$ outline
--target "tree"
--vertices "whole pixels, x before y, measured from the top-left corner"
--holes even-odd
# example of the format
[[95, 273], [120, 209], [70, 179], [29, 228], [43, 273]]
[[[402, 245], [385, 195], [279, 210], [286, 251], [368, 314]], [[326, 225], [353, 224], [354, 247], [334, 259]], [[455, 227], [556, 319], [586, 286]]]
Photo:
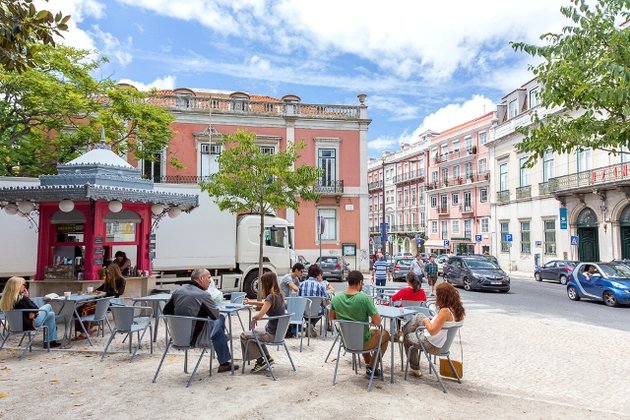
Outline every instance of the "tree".
[[525, 137], [517, 147], [521, 151], [531, 154], [528, 164], [532, 165], [538, 159], [549, 149], [559, 153], [588, 148], [604, 150], [614, 154], [623, 153], [622, 148], [630, 146], [628, 117], [630, 113], [630, 29], [627, 24], [630, 17], [630, 2], [626, 0], [600, 0], [591, 8], [586, 0], [570, 0], [572, 5], [560, 8], [562, 14], [572, 22], [559, 33], [547, 33], [540, 37], [548, 45], [539, 46], [518, 42], [512, 43], [512, 47], [544, 60], [540, 65], [530, 68], [541, 83], [542, 89], [539, 96], [541, 107], [549, 111], [560, 106], [560, 111], [548, 114], [543, 117], [534, 112], [531, 126], [518, 129]]
[[37, 66], [37, 50], [42, 45], [55, 45], [54, 35], [62, 37], [61, 32], [65, 32], [68, 28], [67, 23], [71, 16], [64, 16], [59, 12], [54, 15], [50, 11], [44, 10], [38, 11], [33, 4], [33, 0], [0, 0], [0, 65], [7, 71], [21, 71]]
[[[298, 153], [304, 146], [303, 142], [289, 146], [286, 150], [275, 153], [264, 153], [255, 142], [256, 135], [243, 129], [224, 137], [223, 142], [225, 148], [217, 159], [220, 169], [209, 181], [201, 184], [201, 188], [211, 196], [221, 210], [227, 210], [233, 213], [252, 213], [260, 215], [259, 247], [259, 266], [258, 279], [263, 273], [264, 218], [275, 209], [288, 208], [298, 211], [300, 201], [317, 201], [319, 196], [314, 187], [320, 175], [320, 169], [304, 165], [292, 168], [299, 157]], [[260, 298], [261, 291], [259, 285], [258, 292]]]
[[173, 117], [164, 109], [144, 101], [146, 94], [131, 88], [118, 86], [113, 80], [96, 81], [91, 75], [104, 59], [91, 59], [91, 52], [59, 45], [42, 47], [37, 53], [38, 66], [20, 72], [0, 70], [0, 175], [36, 176], [55, 173], [57, 163], [71, 160], [87, 150], [89, 146], [100, 138], [101, 127], [105, 128], [107, 138], [111, 140], [112, 150], [121, 153], [131, 152], [138, 159], [151, 159], [167, 145], [173, 135], [170, 128]]

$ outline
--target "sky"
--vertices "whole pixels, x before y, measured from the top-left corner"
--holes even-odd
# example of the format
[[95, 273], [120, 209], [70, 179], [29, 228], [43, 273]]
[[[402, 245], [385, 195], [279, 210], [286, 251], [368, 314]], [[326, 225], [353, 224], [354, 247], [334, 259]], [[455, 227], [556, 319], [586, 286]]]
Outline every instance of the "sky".
[[567, 22], [558, 10], [569, 0], [442, 0], [438, 1], [406, 0], [335, 0], [49, 0], [38, 0], [38, 7], [71, 15], [70, 28], [62, 42], [76, 47], [90, 49], [110, 59], [94, 76], [132, 84], [140, 89], [171, 89], [182, 87], [232, 92], [239, 91], [279, 98], [288, 94], [298, 95], [304, 103], [358, 105], [357, 94], [367, 93], [368, 116], [372, 119], [368, 133], [368, 156], [377, 158], [385, 151], [397, 151], [401, 144], [416, 141], [418, 135], [428, 129], [439, 132], [492, 111], [501, 98], [533, 77], [527, 66], [538, 64], [532, 57], [511, 48], [510, 40], [541, 44], [540, 34], [559, 31]]

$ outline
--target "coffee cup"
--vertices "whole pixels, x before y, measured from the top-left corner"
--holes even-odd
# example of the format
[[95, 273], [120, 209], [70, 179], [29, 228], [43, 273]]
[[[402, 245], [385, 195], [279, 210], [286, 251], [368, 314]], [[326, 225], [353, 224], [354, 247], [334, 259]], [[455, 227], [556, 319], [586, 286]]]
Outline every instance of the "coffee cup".
[[67, 291], [65, 293], [64, 291], [64, 296], [66, 299], [70, 298], [70, 297], [72, 293], [73, 292]]
[[94, 288], [90, 286], [91, 287], [87, 287], [87, 293], [89, 294], [93, 293]]

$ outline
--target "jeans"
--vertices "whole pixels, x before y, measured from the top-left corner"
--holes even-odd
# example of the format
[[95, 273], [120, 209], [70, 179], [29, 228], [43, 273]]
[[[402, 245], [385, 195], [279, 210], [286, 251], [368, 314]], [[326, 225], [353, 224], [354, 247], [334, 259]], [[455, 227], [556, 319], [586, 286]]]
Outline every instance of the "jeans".
[[44, 342], [56, 341], [57, 337], [57, 331], [55, 318], [55, 314], [50, 304], [46, 304], [38, 309], [41, 309], [35, 319], [35, 324], [38, 328], [44, 324], [47, 326], [47, 335], [44, 336]]
[[380, 278], [375, 278], [375, 285], [378, 286], [385, 286], [386, 282], [386, 278], [378, 279]]
[[225, 328], [224, 323], [225, 318], [222, 314], [214, 323], [214, 324], [211, 336], [213, 346], [217, 356], [217, 360], [222, 364], [230, 361], [231, 357], [229, 349], [225, 332]]

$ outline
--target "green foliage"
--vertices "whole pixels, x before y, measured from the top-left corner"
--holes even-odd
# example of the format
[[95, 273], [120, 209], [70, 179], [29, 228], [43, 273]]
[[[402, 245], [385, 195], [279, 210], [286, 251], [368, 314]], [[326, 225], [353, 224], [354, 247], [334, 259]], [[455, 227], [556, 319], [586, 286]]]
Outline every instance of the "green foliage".
[[542, 109], [551, 110], [555, 108], [561, 111], [543, 116], [534, 113], [532, 126], [518, 129], [526, 136], [518, 146], [519, 151], [531, 153], [529, 162], [530, 166], [549, 149], [562, 153], [589, 148], [604, 150], [614, 154], [622, 152], [620, 147], [629, 146], [630, 84], [630, 30], [628, 26], [622, 28], [621, 24], [630, 20], [630, 0], [600, 0], [592, 8], [586, 0], [570, 0], [571, 6], [561, 7], [561, 13], [572, 22], [562, 29], [562, 33], [547, 33], [540, 37], [547, 45], [539, 46], [518, 42], [512, 43], [512, 47], [544, 60], [540, 65], [531, 68], [541, 84], [540, 101]]
[[7, 71], [16, 71], [20, 72], [38, 65], [37, 52], [41, 45], [55, 45], [54, 35], [61, 36], [61, 32], [68, 31], [67, 23], [71, 16], [64, 16], [60, 13], [53, 14], [49, 11], [36, 9], [32, 0], [0, 0], [0, 65]]
[[144, 102], [145, 94], [129, 88], [121, 87], [111, 80], [97, 81], [90, 74], [97, 69], [102, 61], [91, 58], [91, 52], [59, 45], [54, 47], [44, 45], [37, 53], [38, 66], [20, 72], [0, 70], [0, 175], [34, 176], [56, 173], [56, 164], [71, 160], [87, 150], [89, 146], [100, 138], [100, 131], [103, 126], [113, 150], [120, 153], [131, 152], [137, 157], [150, 159], [167, 145], [171, 137], [170, 125], [174, 118], [160, 107]]

